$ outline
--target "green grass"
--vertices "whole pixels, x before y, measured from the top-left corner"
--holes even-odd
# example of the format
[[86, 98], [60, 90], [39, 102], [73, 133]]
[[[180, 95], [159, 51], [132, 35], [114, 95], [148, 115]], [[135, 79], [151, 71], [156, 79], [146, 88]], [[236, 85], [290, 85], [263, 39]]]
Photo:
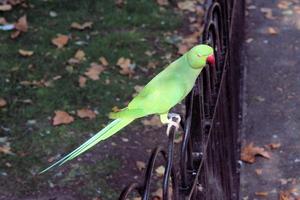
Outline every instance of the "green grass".
[[[15, 40], [9, 38], [10, 32], [0, 32], [0, 97], [4, 97], [8, 101], [8, 105], [0, 110], [0, 125], [10, 131], [0, 130], [0, 137], [8, 136], [14, 155], [6, 155], [0, 154], [0, 170], [1, 174], [0, 191], [5, 189], [6, 193], [20, 195], [29, 194], [49, 187], [47, 180], [51, 178], [51, 174], [37, 177], [36, 173], [49, 164], [47, 159], [62, 152], [66, 152], [77, 146], [82, 139], [86, 137], [86, 133], [98, 130], [108, 120], [106, 115], [114, 105], [121, 107], [130, 99], [136, 85], [142, 85], [162, 68], [148, 69], [146, 66], [149, 60], [158, 60], [161, 66], [167, 63], [160, 57], [169, 52], [174, 52], [173, 47], [164, 41], [164, 33], [174, 30], [181, 26], [181, 18], [171, 7], [161, 8], [153, 1], [146, 0], [128, 1], [122, 8], [118, 8], [113, 1], [105, 1], [89, 0], [85, 1], [73, 0], [50, 0], [46, 1], [32, 0], [28, 9], [17, 5], [13, 11], [0, 14], [12, 23], [26, 13], [29, 24], [29, 31]], [[70, 168], [66, 176], [60, 178], [56, 183], [66, 186], [74, 185], [75, 177], [87, 183], [83, 195], [90, 197], [99, 195], [96, 188], [103, 187], [100, 196], [104, 199], [116, 199], [114, 192], [100, 175], [113, 173], [121, 162], [116, 158], [90, 165], [84, 164]], [[74, 123], [66, 126], [52, 127], [49, 118], [53, 116], [55, 110], [63, 110], [71, 112], [84, 107], [90, 107], [98, 110], [99, 114], [95, 120], [86, 120], [76, 119]], [[100, 75], [100, 80], [96, 81], [88, 80], [86, 88], [78, 87], [78, 77], [83, 74], [91, 62], [97, 61], [100, 56], [106, 57], [110, 64], [106, 71]], [[135, 76], [131, 78], [120, 74], [115, 64], [118, 58], [123, 56], [129, 58], [136, 63]], [[87, 60], [80, 64], [73, 67], [72, 71], [66, 69], [68, 59], [72, 57], [77, 49], [82, 49], [86, 54]], [[36, 87], [20, 85], [20, 81], [48, 80], [57, 75], [63, 76], [54, 82], [52, 87]], [[52, 45], [51, 41], [58, 33], [70, 35], [71, 39], [66, 47], [59, 49]], [[75, 22], [82, 23], [86, 21], [94, 22], [92, 30], [79, 31], [70, 29], [70, 23]], [[18, 49], [27, 49], [35, 52], [32, 57], [24, 58], [18, 55]], [[154, 51], [158, 52], [150, 58], [145, 55], [145, 51]], [[36, 120], [36, 124], [31, 125], [25, 124], [29, 120]], [[21, 103], [26, 99], [32, 99], [32, 104]], [[50, 11], [56, 11], [57, 17], [49, 16]], [[87, 44], [80, 46], [75, 43], [81, 40]], [[105, 80], [110, 80], [110, 84], [106, 84]]]

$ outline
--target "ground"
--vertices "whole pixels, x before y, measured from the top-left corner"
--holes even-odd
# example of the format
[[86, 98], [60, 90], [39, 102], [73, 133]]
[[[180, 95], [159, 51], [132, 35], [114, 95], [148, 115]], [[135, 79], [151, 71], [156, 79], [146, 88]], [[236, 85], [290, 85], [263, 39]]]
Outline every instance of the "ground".
[[[244, 104], [245, 108], [243, 144], [243, 149], [252, 141], [254, 145], [262, 148], [269, 153], [270, 159], [258, 157], [254, 164], [243, 162], [241, 173], [241, 199], [272, 199], [289, 200], [299, 199], [300, 195], [300, 170], [300, 147], [299, 143], [300, 139], [299, 129], [300, 119], [299, 111], [300, 95], [300, 82], [299, 75], [300, 53], [299, 44], [300, 24], [299, 1], [286, 1], [282, 0], [274, 1], [268, 0], [264, 1], [254, 0], [248, 2], [247, 8], [248, 12], [246, 19], [247, 24], [244, 62], [246, 72], [245, 81], [245, 100]], [[270, 148], [270, 144], [273, 144], [273, 148]]]
[[[165, 142], [164, 130], [156, 120], [142, 122], [136, 121], [119, 135], [103, 143], [74, 161], [42, 175], [37, 174], [43, 169], [62, 156], [76, 147], [109, 122], [107, 115], [113, 109], [123, 108], [136, 92], [166, 65], [180, 55], [188, 45], [196, 41], [194, 36], [180, 47], [180, 42], [184, 41], [182, 34], [195, 33], [195, 28], [201, 24], [195, 15], [196, 10], [187, 7], [179, 9], [170, 4], [162, 5], [154, 1], [143, 0], [135, 1], [47, 1], [31, 0], [16, 5], [9, 11], [0, 11], [0, 17], [11, 24], [26, 14], [28, 23], [28, 31], [23, 30], [17, 38], [11, 38], [12, 31], [1, 31], [0, 40], [0, 98], [1, 102], [0, 111], [0, 199], [12, 200], [25, 199], [116, 199], [123, 187], [144, 174], [136, 165], [136, 161], [146, 162], [150, 154], [150, 149]], [[55, 111], [65, 111], [73, 119], [66, 124], [53, 126]], [[69, 39], [67, 44], [60, 48], [50, 42], [60, 34], [66, 35]], [[90, 119], [80, 118], [76, 111], [83, 108], [98, 114]], [[102, 70], [98, 79], [86, 73], [92, 63]], [[83, 23], [92, 21], [92, 26], [82, 30], [70, 27], [73, 22]], [[121, 57], [130, 59], [130, 65], [125, 63], [124, 73], [120, 73], [120, 66], [115, 65]], [[79, 49], [86, 54], [75, 62], [70, 60]], [[108, 62], [107, 66], [98, 59], [103, 56]], [[82, 84], [79, 80], [80, 75], [87, 81]], [[185, 25], [191, 22], [195, 23], [190, 29]], [[197, 9], [197, 17], [201, 13], [201, 9]], [[187, 14], [191, 17], [188, 21]], [[26, 51], [20, 53], [21, 49]]]

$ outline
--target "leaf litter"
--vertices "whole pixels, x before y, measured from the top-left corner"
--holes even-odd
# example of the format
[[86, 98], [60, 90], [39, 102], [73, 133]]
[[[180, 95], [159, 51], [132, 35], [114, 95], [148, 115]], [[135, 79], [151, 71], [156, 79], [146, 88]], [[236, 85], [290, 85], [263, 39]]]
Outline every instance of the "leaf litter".
[[256, 156], [261, 156], [265, 158], [270, 159], [271, 157], [270, 153], [265, 150], [264, 148], [256, 146], [255, 147], [253, 143], [249, 143], [251, 144], [246, 145], [242, 148], [241, 155], [241, 160], [248, 163], [254, 163], [256, 160]]

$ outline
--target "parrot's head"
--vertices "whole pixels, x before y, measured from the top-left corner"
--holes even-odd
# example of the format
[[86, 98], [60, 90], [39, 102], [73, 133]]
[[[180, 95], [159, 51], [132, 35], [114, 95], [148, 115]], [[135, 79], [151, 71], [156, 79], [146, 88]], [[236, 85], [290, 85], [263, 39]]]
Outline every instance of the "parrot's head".
[[187, 59], [191, 67], [197, 69], [205, 68], [206, 64], [214, 65], [215, 61], [214, 52], [213, 48], [207, 45], [198, 45], [196, 46], [195, 46], [187, 52]]

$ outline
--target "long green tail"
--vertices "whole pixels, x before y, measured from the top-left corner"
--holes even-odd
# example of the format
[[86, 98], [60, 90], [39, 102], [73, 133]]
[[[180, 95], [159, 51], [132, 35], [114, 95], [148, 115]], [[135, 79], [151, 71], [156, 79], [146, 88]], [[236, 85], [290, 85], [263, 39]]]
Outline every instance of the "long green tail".
[[78, 156], [95, 145], [99, 142], [106, 139], [110, 137], [126, 126], [134, 120], [134, 118], [128, 119], [130, 118], [125, 118], [121, 119], [117, 119], [113, 121], [100, 131], [91, 138], [85, 142], [80, 146], [61, 159], [39, 173], [41, 174], [45, 172], [58, 165], [60, 166], [66, 162], [71, 160]]

